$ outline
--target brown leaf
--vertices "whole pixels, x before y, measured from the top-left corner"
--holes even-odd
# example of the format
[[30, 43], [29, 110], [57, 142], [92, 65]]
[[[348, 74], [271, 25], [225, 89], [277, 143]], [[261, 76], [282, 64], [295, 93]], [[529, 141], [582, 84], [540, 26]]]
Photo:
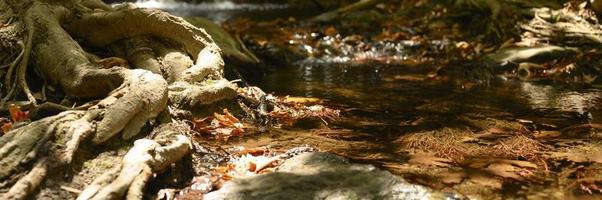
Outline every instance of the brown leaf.
[[223, 109], [224, 115], [228, 120], [229, 120], [234, 123], [238, 123], [241, 121], [235, 117], [225, 108]]
[[8, 119], [4, 118], [0, 118], [0, 133], [3, 134], [7, 133], [10, 129], [12, 126], [12, 122]]
[[469, 167], [475, 169], [481, 170], [488, 173], [492, 175], [519, 180], [522, 180], [526, 177], [531, 175], [533, 169], [537, 169], [539, 167], [531, 162], [525, 161], [516, 160], [498, 159], [473, 159], [466, 161]]
[[491, 187], [497, 189], [501, 189], [502, 187], [503, 180], [502, 180], [498, 178], [489, 176], [485, 174], [480, 173], [470, 174], [470, 180], [480, 185]]
[[511, 178], [517, 180], [521, 180], [524, 178], [518, 173], [520, 169], [512, 165], [508, 164], [499, 163], [495, 163], [490, 165], [485, 169], [484, 170], [494, 175], [495, 175], [506, 178]]
[[27, 112], [22, 111], [20, 106], [14, 104], [10, 104], [8, 109], [11, 117], [11, 120], [14, 122], [18, 122], [26, 120], [30, 119], [29, 118], [29, 116]]
[[557, 131], [539, 131], [535, 133], [534, 132], [534, 137], [538, 139], [545, 139], [552, 138], [556, 138], [560, 136], [561, 136], [561, 132]]
[[580, 163], [589, 162], [593, 162], [602, 163], [602, 153], [591, 154], [579, 153], [564, 153], [554, 152], [556, 153], [551, 153], [550, 157], [558, 159], [565, 159], [574, 162]]
[[290, 103], [308, 104], [316, 104], [321, 102], [322, 100], [318, 98], [300, 97], [294, 97], [286, 96], [282, 101], [283, 103], [292, 104]]
[[334, 36], [338, 34], [338, 32], [335, 27], [331, 26], [327, 28], [326, 28], [324, 32], [324, 34], [328, 35], [329, 36]]
[[466, 173], [462, 172], [454, 172], [450, 173], [446, 173], [442, 176], [441, 181], [446, 184], [458, 184], [462, 182], [466, 176]]
[[441, 158], [428, 154], [418, 153], [420, 154], [416, 154], [412, 155], [412, 157], [408, 162], [412, 164], [425, 165], [429, 166], [442, 167], [449, 167], [452, 162], [451, 160], [443, 158]]

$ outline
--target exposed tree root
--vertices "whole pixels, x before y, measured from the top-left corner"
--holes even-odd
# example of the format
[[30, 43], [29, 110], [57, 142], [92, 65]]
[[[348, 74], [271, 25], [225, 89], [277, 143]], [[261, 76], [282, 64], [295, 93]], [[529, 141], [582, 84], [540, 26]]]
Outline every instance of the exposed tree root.
[[[24, 92], [29, 101], [35, 104], [36, 100], [25, 80], [28, 66], [35, 66], [50, 85], [57, 86], [71, 99], [102, 99], [85, 110], [67, 110], [13, 129], [0, 139], [0, 194], [7, 199], [24, 199], [31, 195], [44, 181], [47, 171], [62, 168], [70, 164], [81, 145], [88, 140], [93, 145], [101, 144], [121, 133], [123, 139], [131, 138], [140, 132], [141, 128], [166, 108], [169, 100], [175, 107], [205, 105], [236, 96], [236, 86], [223, 78], [223, 62], [219, 48], [205, 31], [189, 24], [182, 19], [160, 11], [134, 8], [129, 6], [114, 9], [96, 0], [54, 2], [42, 0], [0, 0], [0, 6], [15, 9], [25, 17], [17, 23], [25, 24], [26, 40], [20, 43], [21, 52], [11, 64], [4, 88], [10, 88], [7, 99], [13, 99], [17, 94], [17, 86]], [[191, 149], [189, 140], [181, 134], [181, 130], [167, 128], [153, 139], [137, 140], [133, 148], [128, 152], [120, 166], [99, 177], [80, 194], [79, 199], [112, 199], [116, 198], [141, 199], [146, 184], [152, 177], [183, 157]], [[75, 36], [86, 42], [86, 46], [111, 49], [115, 55], [127, 60], [133, 69], [126, 68], [117, 62], [105, 62], [97, 56], [87, 52], [71, 36]]]
[[[189, 152], [191, 148], [188, 138], [173, 131], [167, 133], [173, 137], [170, 143], [163, 144], [154, 140], [144, 139], [137, 140], [134, 147], [125, 155], [121, 164], [115, 168], [98, 178], [79, 195], [78, 199], [113, 199], [122, 198], [127, 192], [127, 199], [142, 199], [144, 188], [154, 172], [160, 172], [166, 169], [167, 166], [179, 160]], [[160, 134], [166, 134], [165, 132]]]
[[[209, 35], [202, 29], [200, 29], [188, 23], [183, 19], [158, 10], [135, 8], [135, 6], [130, 4], [114, 11], [102, 12], [96, 12], [85, 14], [80, 17], [71, 19], [66, 25], [67, 31], [78, 37], [84, 38], [88, 44], [100, 47], [106, 46], [120, 39], [143, 35], [148, 35], [156, 37], [175, 41], [183, 46], [187, 53], [195, 59], [197, 59], [197, 55], [208, 45], [217, 47]], [[94, 30], [89, 27], [96, 27]]]
[[39, 159], [33, 168], [26, 176], [22, 178], [10, 188], [10, 190], [4, 195], [2, 199], [24, 199], [39, 186], [46, 176], [48, 171], [48, 161], [45, 157], [41, 159]]

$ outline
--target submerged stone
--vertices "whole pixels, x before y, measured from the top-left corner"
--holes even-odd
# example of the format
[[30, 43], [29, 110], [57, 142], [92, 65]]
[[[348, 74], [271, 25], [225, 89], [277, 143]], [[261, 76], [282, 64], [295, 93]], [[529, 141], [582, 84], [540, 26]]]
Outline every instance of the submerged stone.
[[445, 195], [425, 187], [409, 183], [403, 179], [386, 171], [380, 170], [371, 165], [353, 164], [341, 157], [332, 154], [320, 152], [309, 152], [294, 157], [284, 162], [276, 172], [247, 178], [236, 179], [227, 183], [219, 190], [206, 195], [205, 199], [212, 200], [222, 199], [241, 200], [262, 199], [266, 200], [275, 199], [399, 199], [444, 199]]

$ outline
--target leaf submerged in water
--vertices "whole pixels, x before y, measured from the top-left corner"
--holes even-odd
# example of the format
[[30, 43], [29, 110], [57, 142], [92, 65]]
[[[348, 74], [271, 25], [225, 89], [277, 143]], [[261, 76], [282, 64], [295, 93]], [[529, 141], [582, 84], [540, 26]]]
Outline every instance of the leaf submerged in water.
[[412, 157], [408, 162], [412, 164], [416, 164], [423, 165], [439, 167], [449, 167], [453, 161], [448, 159], [437, 157], [433, 155], [424, 153], [418, 153], [420, 154], [416, 154], [412, 155]]

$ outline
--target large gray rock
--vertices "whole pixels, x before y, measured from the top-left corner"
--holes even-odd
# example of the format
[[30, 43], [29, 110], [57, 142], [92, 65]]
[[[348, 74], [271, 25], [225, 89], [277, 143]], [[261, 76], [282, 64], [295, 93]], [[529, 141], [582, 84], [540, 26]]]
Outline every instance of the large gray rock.
[[284, 162], [276, 172], [242, 179], [236, 179], [225, 184], [220, 190], [205, 195], [206, 200], [228, 199], [233, 200], [267, 200], [296, 199], [302, 200], [315, 199], [339, 199], [343, 200], [352, 199], [445, 199], [444, 195], [422, 186], [411, 184], [397, 176], [369, 165], [351, 164], [345, 159], [332, 154], [317, 152], [309, 152], [294, 157]]

